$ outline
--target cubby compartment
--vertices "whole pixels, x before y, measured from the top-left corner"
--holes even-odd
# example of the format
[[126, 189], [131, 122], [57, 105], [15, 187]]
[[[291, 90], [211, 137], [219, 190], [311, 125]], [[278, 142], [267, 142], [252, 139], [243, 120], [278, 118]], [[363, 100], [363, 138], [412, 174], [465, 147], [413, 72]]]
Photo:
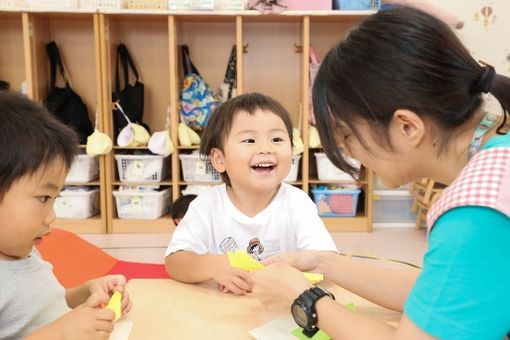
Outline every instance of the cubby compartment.
[[0, 39], [2, 46], [0, 53], [0, 81], [7, 82], [2, 86], [6, 87], [8, 85], [10, 90], [28, 92], [24, 53], [23, 42], [24, 41], [22, 19], [22, 14], [14, 12], [0, 12]]

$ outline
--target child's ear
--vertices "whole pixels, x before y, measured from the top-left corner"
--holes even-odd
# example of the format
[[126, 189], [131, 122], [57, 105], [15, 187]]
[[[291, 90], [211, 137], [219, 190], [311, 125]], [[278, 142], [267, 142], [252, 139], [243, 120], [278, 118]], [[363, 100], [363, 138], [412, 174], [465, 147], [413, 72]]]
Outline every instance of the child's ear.
[[393, 138], [393, 142], [400, 141], [405, 143], [406, 145], [416, 147], [422, 142], [425, 136], [426, 127], [422, 118], [413, 111], [403, 109], [399, 109], [394, 112], [392, 120], [390, 124], [390, 129]]
[[222, 151], [217, 148], [213, 148], [210, 153], [210, 159], [213, 166], [219, 173], [221, 173], [225, 172], [224, 160], [224, 156]]

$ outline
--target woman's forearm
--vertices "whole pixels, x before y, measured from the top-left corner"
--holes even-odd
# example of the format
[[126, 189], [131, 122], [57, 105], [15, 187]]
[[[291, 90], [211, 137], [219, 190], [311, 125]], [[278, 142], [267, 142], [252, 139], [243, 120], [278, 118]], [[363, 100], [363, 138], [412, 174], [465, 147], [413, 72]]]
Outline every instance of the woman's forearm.
[[333, 282], [350, 291], [370, 301], [386, 308], [398, 311], [402, 311], [407, 297], [419, 274], [419, 270], [403, 270], [387, 268], [366, 263], [343, 256], [339, 255], [328, 255], [321, 256], [319, 267], [324, 274], [326, 279]]

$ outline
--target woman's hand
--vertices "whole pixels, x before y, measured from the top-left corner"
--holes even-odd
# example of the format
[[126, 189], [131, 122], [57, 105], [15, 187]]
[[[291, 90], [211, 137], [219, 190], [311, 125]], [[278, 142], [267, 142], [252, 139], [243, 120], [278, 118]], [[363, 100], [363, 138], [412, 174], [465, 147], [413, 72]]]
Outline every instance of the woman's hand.
[[283, 263], [274, 263], [264, 269], [258, 270], [252, 273], [249, 280], [252, 284], [252, 292], [254, 296], [257, 296], [266, 309], [289, 308], [295, 299], [304, 291], [312, 286], [308, 280], [304, 277], [303, 273], [287, 264]]
[[262, 261], [263, 265], [267, 265], [279, 263], [286, 263], [293, 267], [294, 267], [301, 271], [306, 272], [312, 272], [324, 274], [322, 264], [326, 260], [328, 256], [333, 256], [337, 255], [331, 252], [317, 251], [298, 251], [296, 252], [292, 252], [282, 253], [268, 258]]

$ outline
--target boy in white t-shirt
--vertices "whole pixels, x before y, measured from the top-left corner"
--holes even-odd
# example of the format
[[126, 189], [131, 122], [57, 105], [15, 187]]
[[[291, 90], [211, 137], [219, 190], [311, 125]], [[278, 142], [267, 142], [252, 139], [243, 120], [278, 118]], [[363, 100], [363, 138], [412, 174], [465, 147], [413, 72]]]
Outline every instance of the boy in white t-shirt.
[[213, 166], [220, 173], [225, 184], [212, 187], [199, 195], [190, 205], [189, 209], [175, 231], [165, 254], [166, 270], [174, 279], [185, 282], [200, 282], [212, 279], [218, 282], [225, 292], [244, 294], [252, 290], [248, 280], [248, 272], [230, 266], [226, 255], [226, 251], [244, 250], [259, 260], [282, 252], [301, 250], [337, 251], [336, 247], [319, 216], [315, 205], [305, 192], [283, 182], [290, 170], [292, 154], [292, 123], [288, 113], [283, 106], [270, 97], [257, 93], [250, 93], [235, 97], [219, 106], [212, 115], [202, 137], [200, 153], [209, 156]]

